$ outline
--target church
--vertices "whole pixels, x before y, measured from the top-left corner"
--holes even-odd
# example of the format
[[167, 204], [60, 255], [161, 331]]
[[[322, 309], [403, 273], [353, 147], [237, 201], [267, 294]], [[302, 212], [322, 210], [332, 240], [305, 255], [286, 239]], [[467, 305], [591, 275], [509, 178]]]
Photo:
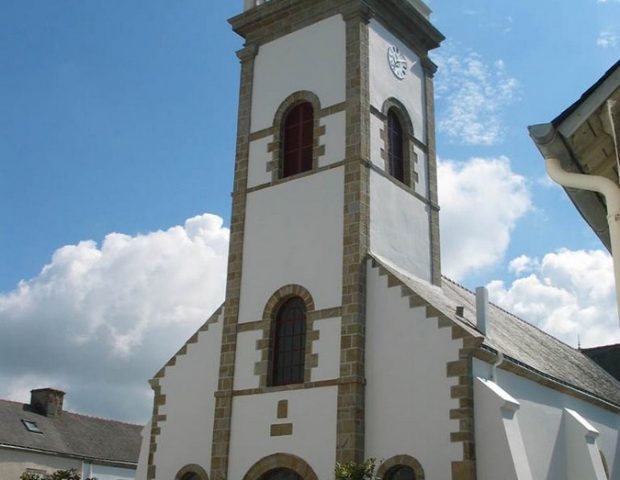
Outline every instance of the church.
[[239, 53], [241, 72], [230, 244], [225, 302], [150, 381], [154, 392], [153, 416], [144, 430], [137, 476], [138, 480], [333, 480], [335, 464], [376, 458], [381, 480], [620, 480], [620, 384], [585, 355], [489, 302], [485, 288], [471, 292], [441, 275], [433, 81], [436, 67], [428, 56], [445, 38], [430, 22], [430, 9], [420, 0], [245, 0], [243, 12], [230, 20], [233, 30], [246, 40]]

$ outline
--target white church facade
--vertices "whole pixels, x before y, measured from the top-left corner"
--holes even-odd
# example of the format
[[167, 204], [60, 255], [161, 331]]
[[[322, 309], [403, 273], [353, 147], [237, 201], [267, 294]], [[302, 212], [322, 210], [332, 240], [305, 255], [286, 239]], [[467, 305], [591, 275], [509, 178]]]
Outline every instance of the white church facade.
[[151, 381], [155, 396], [152, 420], [144, 429], [138, 480], [332, 480], [335, 463], [377, 458], [379, 478], [386, 480], [620, 480], [620, 384], [581, 353], [487, 302], [484, 290], [473, 293], [441, 276], [432, 77], [436, 69], [427, 54], [444, 40], [430, 22], [430, 10], [419, 0], [273, 0], [266, 2], [246, 1], [244, 12], [229, 21], [246, 42], [240, 53], [241, 79], [226, 301]]

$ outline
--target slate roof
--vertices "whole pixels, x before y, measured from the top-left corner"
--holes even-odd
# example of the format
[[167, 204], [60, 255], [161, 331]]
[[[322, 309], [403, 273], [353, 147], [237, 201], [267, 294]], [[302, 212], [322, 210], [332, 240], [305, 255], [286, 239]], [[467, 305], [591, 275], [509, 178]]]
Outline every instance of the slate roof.
[[[47, 452], [112, 464], [137, 464], [141, 442], [141, 426], [63, 411], [60, 416], [50, 417], [37, 413], [28, 405], [6, 400], [0, 400], [0, 447], [6, 445]], [[30, 432], [25, 427], [22, 420], [35, 422], [43, 433]]]
[[556, 128], [567, 118], [599, 88], [620, 66], [620, 60], [608, 69], [600, 79], [581, 95], [579, 99], [566, 109], [551, 122]]
[[[525, 321], [491, 303], [489, 307], [487, 334], [483, 342], [483, 348], [502, 353], [510, 360], [556, 382], [591, 395], [620, 408], [620, 383], [607, 372], [584, 354]], [[475, 294], [444, 276], [441, 289], [406, 273], [373, 256], [375, 261], [443, 314], [476, 336], [482, 335], [476, 328]], [[456, 306], [464, 306], [464, 314], [462, 318], [456, 316]]]

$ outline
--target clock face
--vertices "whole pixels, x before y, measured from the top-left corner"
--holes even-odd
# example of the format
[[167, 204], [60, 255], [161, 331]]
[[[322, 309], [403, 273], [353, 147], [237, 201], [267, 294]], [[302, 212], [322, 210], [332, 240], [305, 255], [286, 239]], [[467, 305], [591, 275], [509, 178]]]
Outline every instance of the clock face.
[[406, 77], [408, 69], [407, 61], [396, 46], [390, 46], [388, 49], [388, 59], [389, 65], [394, 75], [400, 80], [402, 80]]

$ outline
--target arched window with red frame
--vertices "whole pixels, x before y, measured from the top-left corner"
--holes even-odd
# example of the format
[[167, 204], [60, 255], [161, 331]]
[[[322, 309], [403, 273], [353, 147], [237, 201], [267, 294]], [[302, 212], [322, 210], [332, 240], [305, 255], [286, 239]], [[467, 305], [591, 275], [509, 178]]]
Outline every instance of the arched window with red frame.
[[405, 159], [404, 136], [402, 124], [397, 114], [394, 109], [390, 109], [388, 113], [388, 164], [389, 174], [396, 179], [404, 183], [405, 181]]
[[306, 332], [306, 304], [300, 297], [293, 297], [283, 303], [276, 314], [272, 337], [272, 359], [271, 384], [273, 386], [304, 383]]
[[283, 141], [282, 167], [281, 172], [283, 178], [291, 176], [311, 170], [313, 165], [314, 129], [314, 113], [312, 104], [308, 102], [304, 102], [297, 105], [290, 110], [285, 118], [282, 131]]

